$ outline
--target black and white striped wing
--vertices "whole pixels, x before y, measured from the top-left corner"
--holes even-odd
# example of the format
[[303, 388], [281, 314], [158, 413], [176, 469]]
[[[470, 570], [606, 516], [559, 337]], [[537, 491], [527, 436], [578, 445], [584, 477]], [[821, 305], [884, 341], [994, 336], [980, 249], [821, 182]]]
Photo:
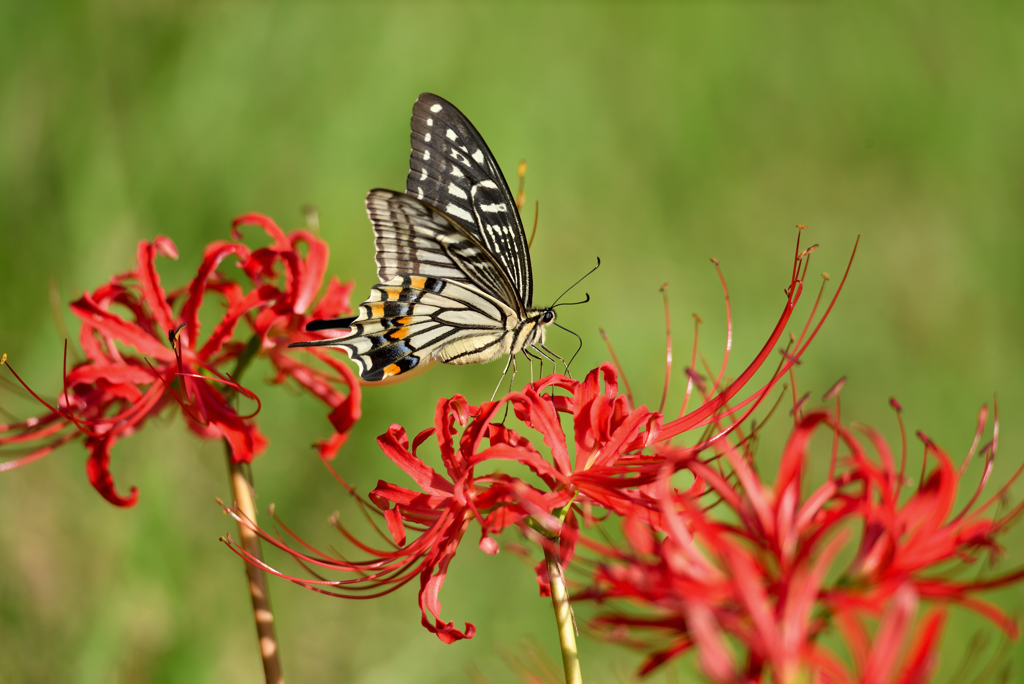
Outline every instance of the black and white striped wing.
[[500, 302], [482, 293], [470, 284], [424, 276], [399, 276], [374, 286], [369, 297], [359, 308], [359, 315], [352, 323], [349, 335], [330, 344], [343, 348], [357, 365], [362, 379], [369, 382], [379, 382], [434, 361], [459, 364], [489, 361], [507, 352], [512, 336], [506, 321], [516, 318], [514, 312]]
[[383, 284], [399, 276], [414, 274], [472, 285], [504, 303], [518, 314], [522, 314], [516, 292], [501, 268], [473, 236], [467, 233], [462, 227], [434, 209], [404, 194], [388, 190], [374, 189], [368, 194], [366, 200], [367, 211], [374, 229], [378, 278]]
[[479, 133], [466, 117], [453, 105], [439, 96], [423, 92], [415, 103], [411, 123], [412, 148], [407, 186], [407, 193], [451, 218], [486, 248], [510, 280], [517, 296], [517, 307], [521, 312], [532, 308], [532, 271], [527, 241], [518, 210], [497, 162]]

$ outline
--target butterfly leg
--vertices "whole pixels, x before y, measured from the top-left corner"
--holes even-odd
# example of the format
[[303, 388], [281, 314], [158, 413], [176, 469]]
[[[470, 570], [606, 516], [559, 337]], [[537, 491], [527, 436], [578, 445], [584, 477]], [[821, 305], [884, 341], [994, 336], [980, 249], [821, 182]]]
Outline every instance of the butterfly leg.
[[510, 354], [510, 358], [512, 365], [512, 375], [509, 382], [508, 393], [511, 393], [513, 386], [514, 381], [517, 371], [516, 354]]
[[[517, 367], [515, 358], [516, 354], [510, 354], [509, 362], [512, 368], [512, 372], [507, 393], [511, 393], [515, 377], [517, 373]], [[500, 424], [504, 425], [507, 418], [510, 404], [506, 402], [502, 420]], [[508, 368], [508, 364], [506, 364], [505, 374], [507, 374]], [[499, 381], [499, 387], [500, 385], [500, 379]], [[504, 377], [504, 373], [502, 377]], [[532, 364], [531, 369], [532, 371]]]
[[531, 380], [532, 384], [535, 380], [533, 372], [533, 360], [540, 360], [540, 377], [543, 377], [543, 358], [530, 353], [530, 352], [527, 348], [523, 348], [522, 353], [530, 360]]
[[[514, 354], [510, 354], [509, 359], [492, 394], [490, 401], [494, 401], [498, 390], [500, 387], [504, 378], [508, 373], [510, 367], [513, 367], [513, 375], [512, 373], [513, 380], [515, 375], [514, 364]], [[510, 386], [511, 388], [511, 381]]]
[[543, 347], [544, 350], [555, 357], [559, 361], [563, 362], [564, 370], [568, 378], [572, 379], [571, 371], [570, 373], [569, 369], [569, 364], [564, 359], [564, 358], [555, 353], [551, 350], [546, 347]]
[[550, 361], [551, 361], [554, 366], [554, 372], [557, 372], [557, 362], [561, 361], [564, 367], [567, 377], [572, 378], [571, 374], [568, 369], [568, 365], [563, 358], [543, 345], [538, 345], [533, 348], [537, 353], [542, 355]]

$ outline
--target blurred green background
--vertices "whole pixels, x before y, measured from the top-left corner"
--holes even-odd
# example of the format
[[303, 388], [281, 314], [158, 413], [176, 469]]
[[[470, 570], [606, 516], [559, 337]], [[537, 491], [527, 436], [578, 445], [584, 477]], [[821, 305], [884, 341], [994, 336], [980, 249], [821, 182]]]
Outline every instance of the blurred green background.
[[[394, 3], [173, 2], [0, 3], [0, 347], [35, 388], [53, 397], [59, 391], [62, 333], [55, 327], [50, 287], [59, 292], [64, 322], [77, 331], [65, 303], [133, 265], [136, 242], [164, 233], [176, 242], [182, 259], [160, 263], [165, 285], [180, 285], [193, 274], [205, 243], [226, 237], [231, 218], [249, 210], [267, 213], [288, 229], [302, 225], [301, 205], [318, 207], [322, 234], [332, 247], [331, 273], [356, 281], [356, 303], [374, 282], [373, 245], [362, 199], [372, 187], [404, 188], [411, 106], [420, 91], [435, 91], [458, 105], [480, 129], [508, 175], [526, 158], [528, 202], [540, 201], [540, 224], [533, 250], [537, 304], [548, 303], [601, 256], [604, 266], [584, 284], [592, 303], [562, 310], [560, 321], [584, 336], [580, 373], [608, 358], [597, 328], [606, 327], [640, 401], [657, 406], [665, 358], [660, 285], [669, 281], [680, 370], [689, 345], [692, 311], [705, 318], [702, 345], [713, 364], [722, 356], [722, 297], [709, 257], [719, 258], [730, 284], [735, 320], [734, 373], [757, 351], [781, 310], [797, 223], [806, 224], [805, 243], [820, 243], [810, 270], [841, 274], [857, 234], [863, 236], [848, 286], [799, 371], [799, 384], [816, 397], [844, 375], [843, 414], [897, 436], [887, 399], [899, 397], [910, 429], [921, 429], [959, 458], [971, 441], [977, 408], [998, 393], [1002, 422], [995, 481], [1004, 481], [1024, 458], [1024, 5], [994, 2]], [[77, 445], [0, 478], [0, 682], [253, 682], [262, 678], [240, 561], [216, 541], [234, 528], [213, 501], [230, 496], [220, 444], [197, 442], [175, 419], [156, 422], [115, 450], [112, 468], [120, 489], [141, 488], [135, 509], [115, 510], [89, 487]], [[290, 682], [464, 681], [477, 669], [490, 682], [515, 682], [503, 655], [534, 639], [553, 659], [557, 654], [548, 601], [538, 598], [530, 567], [510, 553], [485, 557], [469, 532], [442, 594], [445, 619], [478, 624], [476, 639], [446, 647], [420, 627], [414, 586], [375, 603], [330, 600], [281, 581], [271, 582], [286, 675]], [[321, 546], [337, 541], [324, 520], [345, 501], [308, 444], [328, 431], [322, 406], [290, 391], [263, 389], [262, 425], [273, 443], [253, 468], [261, 507], [273, 501], [287, 523]], [[406, 482], [379, 453], [373, 439], [395, 421], [414, 433], [430, 424], [436, 398], [461, 392], [475, 402], [488, 398], [501, 368], [441, 368], [408, 383], [365, 391], [364, 416], [335, 466], [366, 493], [380, 477]], [[635, 652], [582, 638], [586, 681], [628, 682], [639, 660]], [[947, 677], [960, 663], [980, 621], [956, 612], [940, 664]], [[1024, 534], [1012, 530], [1003, 569], [1021, 565]], [[0, 406], [24, 418], [39, 410], [2, 389]], [[1010, 612], [1022, 613], [1024, 589], [990, 595]], [[653, 681], [692, 681], [692, 666], [684, 663]], [[575, 340], [555, 330], [549, 344], [568, 356]], [[766, 438], [760, 449], [769, 465], [781, 442]], [[1010, 679], [1024, 682], [1024, 657], [1018, 650]], [[682, 377], [678, 370], [669, 407], [678, 407]]]

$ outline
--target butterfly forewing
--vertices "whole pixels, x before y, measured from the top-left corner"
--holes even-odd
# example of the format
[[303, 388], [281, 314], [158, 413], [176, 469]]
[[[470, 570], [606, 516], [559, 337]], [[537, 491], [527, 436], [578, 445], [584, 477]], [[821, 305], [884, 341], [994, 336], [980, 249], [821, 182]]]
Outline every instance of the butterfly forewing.
[[385, 283], [400, 275], [414, 274], [474, 285], [484, 292], [506, 303], [518, 313], [522, 313], [517, 296], [501, 269], [477, 240], [460, 226], [434, 209], [406, 195], [386, 190], [377, 189], [370, 192], [366, 200], [367, 211], [373, 225], [376, 237], [376, 256], [379, 280]]
[[454, 105], [435, 95], [424, 92], [414, 106], [412, 120], [410, 170], [407, 180], [407, 193], [449, 216], [485, 247], [499, 264], [512, 283], [520, 306], [525, 310], [532, 306], [532, 273], [526, 236], [516, 206], [499, 166], [481, 136], [469, 121]]

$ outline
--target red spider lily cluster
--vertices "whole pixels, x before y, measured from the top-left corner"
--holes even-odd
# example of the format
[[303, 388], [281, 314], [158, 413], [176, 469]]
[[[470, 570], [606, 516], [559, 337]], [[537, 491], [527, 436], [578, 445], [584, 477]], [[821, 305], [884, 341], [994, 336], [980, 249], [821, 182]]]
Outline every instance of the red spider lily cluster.
[[[617, 368], [606, 363], [578, 381], [556, 374], [477, 408], [460, 396], [438, 401], [434, 425], [411, 438], [396, 424], [377, 440], [384, 453], [413, 480], [413, 488], [380, 481], [363, 506], [378, 513], [387, 546], [366, 543], [335, 517], [337, 530], [366, 557], [353, 561], [313, 549], [278, 519], [284, 538], [265, 532], [236, 512], [235, 516], [310, 570], [311, 577], [292, 577], [250, 557], [264, 569], [319, 592], [352, 599], [380, 596], [418, 578], [422, 624], [446, 643], [474, 636], [475, 627], [442, 620], [439, 593], [461, 540], [475, 522], [483, 551], [497, 553], [496, 535], [512, 525], [569, 564], [579, 549], [576, 600], [594, 601], [604, 607], [592, 623], [595, 631], [646, 650], [645, 673], [676, 656], [695, 650], [708, 677], [715, 682], [773, 681], [782, 682], [924, 681], [930, 674], [946, 613], [933, 607], [916, 627], [915, 619], [920, 601], [960, 604], [980, 612], [1013, 636], [1018, 626], [1000, 610], [976, 598], [976, 592], [1021, 580], [1024, 570], [973, 582], [952, 580], [942, 571], [999, 550], [996, 537], [1020, 512], [1020, 506], [996, 516], [991, 509], [1006, 490], [977, 505], [995, 455], [995, 441], [979, 449], [986, 461], [983, 483], [964, 509], [954, 514], [952, 507], [966, 464], [977, 452], [988, 413], [982, 411], [974, 447], [958, 471], [946, 453], [925, 438], [927, 469], [913, 493], [906, 486], [906, 445], [898, 462], [877, 431], [862, 429], [877, 456], [874, 460], [834, 410], [802, 411], [806, 398], [793, 403], [794, 426], [773, 482], [764, 482], [756, 468], [745, 421], [796, 364], [832, 306], [813, 325], [821, 294], [801, 332], [790, 340], [777, 367], [744, 400], [738, 397], [779, 344], [803, 288], [807, 253], [798, 250], [783, 312], [764, 348], [734, 382], [723, 384], [724, 366], [710, 382], [688, 368], [687, 399], [695, 387], [704, 399], [698, 408], [669, 421], [619, 392]], [[803, 481], [814, 435], [823, 432], [832, 448], [828, 480], [807, 492]], [[624, 524], [621, 544], [594, 541], [593, 529], [618, 517]], [[820, 635], [838, 629], [854, 665], [818, 643]], [[418, 453], [429, 440], [437, 443], [444, 472], [429, 467]], [[856, 529], [861, 533], [852, 562], [840, 569], [835, 562]], [[507, 403], [530, 434], [496, 422]], [[507, 475], [495, 461], [515, 461], [535, 476], [527, 479]], [[543, 594], [548, 588], [547, 566], [541, 561], [535, 570]], [[698, 435], [692, 447], [677, 444], [682, 434]], [[322, 577], [323, 570], [344, 573], [338, 580]], [[680, 477], [693, 480], [684, 490], [674, 484]], [[563, 416], [572, 423], [570, 436], [563, 429]]]
[[[919, 433], [924, 445], [925, 469], [915, 490], [905, 491], [906, 443], [899, 462], [877, 430], [860, 428], [876, 456], [836, 417], [838, 411], [815, 410], [799, 416], [786, 444], [773, 484], [761, 480], [748, 441], [736, 433], [703, 449], [661, 447], [662, 469], [655, 488], [662, 517], [651, 524], [625, 519], [622, 546], [586, 542], [597, 563], [588, 587], [577, 596], [616, 606], [594, 619], [594, 625], [651, 653], [641, 671], [648, 672], [676, 655], [695, 649], [706, 674], [715, 682], [777, 681], [856, 682], [927, 682], [935, 663], [946, 612], [941, 608], [930, 609], [917, 630], [915, 620], [919, 601], [955, 603], [980, 612], [1014, 638], [1018, 625], [998, 608], [975, 597], [976, 592], [1024, 580], [1024, 568], [986, 579], [953, 580], [956, 570], [1000, 549], [996, 538], [1021, 511], [1020, 505], [999, 515], [993, 511], [1009, 484], [978, 506], [995, 454], [995, 440], [982, 447], [985, 474], [969, 502], [958, 512], [953, 507], [967, 463], [975, 456], [988, 415], [982, 408], [974, 444], [958, 470], [947, 453]], [[820, 432], [832, 457], [825, 482], [811, 488], [802, 481], [813, 456], [812, 439]], [[843, 657], [818, 641], [827, 631], [836, 629], [854, 663], [851, 671]], [[694, 481], [684, 492], [672, 486], [672, 478], [684, 470]], [[836, 561], [842, 550], [855, 551], [843, 566]], [[729, 648], [729, 642], [742, 644], [742, 655]]]
[[[137, 268], [118, 276], [72, 303], [70, 308], [81, 321], [79, 341], [86, 360], [65, 371], [64, 389], [55, 405], [43, 416], [0, 426], [0, 446], [18, 449], [22, 455], [0, 464], [1, 471], [29, 463], [76, 439], [82, 439], [89, 452], [86, 470], [91, 483], [103, 497], [117, 506], [132, 506], [139, 495], [134, 487], [126, 497], [117, 492], [109, 468], [112, 447], [165, 409], [180, 406], [190, 428], [203, 439], [225, 439], [235, 462], [249, 462], [266, 449], [267, 441], [251, 416], [240, 413], [231, 400], [237, 394], [257, 399], [234, 379], [254, 356], [266, 357], [276, 369], [276, 383], [291, 378], [328, 405], [334, 434], [318, 444], [322, 456], [331, 458], [342, 445], [353, 422], [359, 417], [359, 388], [354, 374], [334, 356], [314, 352], [328, 370], [306, 363], [310, 356], [287, 351], [287, 346], [310, 319], [348, 312], [351, 286], [332, 278], [319, 302], [313, 303], [324, 282], [329, 247], [309, 231], [297, 230], [287, 235], [269, 218], [252, 213], [234, 221], [231, 240], [210, 243], [194, 278], [186, 285], [168, 292], [162, 286], [156, 263], [158, 256], [177, 259], [176, 245], [167, 237], [139, 243]], [[271, 245], [253, 250], [241, 242], [241, 226], [258, 225], [270, 237]], [[199, 316], [209, 297], [219, 301], [218, 322], [204, 339]], [[238, 262], [232, 273], [221, 264], [231, 256]]]
[[[341, 597], [368, 597], [390, 592], [417, 578], [423, 625], [445, 642], [472, 637], [476, 629], [468, 622], [463, 629], [441, 618], [439, 593], [462, 538], [474, 522], [480, 527], [480, 549], [492, 554], [499, 549], [493, 536], [515, 525], [545, 546], [556, 540], [562, 562], [570, 563], [580, 536], [581, 518], [590, 525], [599, 510], [662, 531], [668, 519], [660, 489], [667, 462], [679, 470], [688, 464], [667, 456], [668, 441], [685, 432], [703, 431], [703, 439], [688, 452], [697, 455], [725, 441], [789, 372], [818, 331], [824, 315], [812, 329], [820, 294], [800, 335], [794, 336], [767, 380], [741, 401], [735, 399], [767, 361], [784, 333], [803, 289], [808, 253], [798, 246], [782, 315], [762, 350], [735, 381], [723, 386], [724, 365], [711, 387], [691, 370], [687, 398], [696, 385], [705, 397], [699, 408], [666, 423], [661, 413], [635, 406], [630, 396], [619, 393], [616, 367], [606, 363], [578, 381], [559, 375], [550, 376], [496, 401], [473, 407], [461, 396], [438, 401], [434, 425], [410, 440], [404, 428], [394, 425], [377, 440], [384, 453], [414, 481], [414, 488], [381, 481], [364, 504], [376, 512], [392, 543], [381, 549], [363, 542], [338, 519], [335, 524], [345, 537], [368, 556], [362, 560], [346, 560], [314, 550], [278, 520], [294, 544], [263, 531], [235, 511], [235, 515], [273, 545], [293, 555], [311, 571], [312, 577], [290, 577], [251, 557], [238, 545], [231, 545], [241, 555], [264, 568], [314, 590]], [[431, 438], [435, 439], [444, 469], [443, 474], [426, 464], [417, 451]], [[507, 404], [537, 439], [495, 422]], [[536, 478], [529, 480], [501, 473], [499, 461], [513, 461], [526, 467]], [[538, 579], [544, 592], [548, 581], [546, 564], [537, 564]], [[318, 575], [325, 569], [352, 576], [329, 580]], [[562, 429], [562, 415], [572, 420], [571, 437]]]
[[[753, 413], [781, 389], [832, 309], [846, 276], [820, 316], [824, 284], [802, 327], [783, 341], [804, 288], [810, 253], [797, 246], [781, 315], [760, 352], [733, 381], [725, 380], [730, 341], [718, 372], [697, 373], [696, 334], [683, 405], [675, 418], [635, 403], [629, 390], [620, 393], [618, 365], [603, 364], [578, 381], [557, 373], [479, 407], [458, 396], [437, 402], [433, 426], [411, 437], [397, 424], [377, 439], [384, 453], [410, 477], [412, 487], [381, 481], [361, 505], [372, 514], [383, 542], [367, 543], [337, 517], [335, 527], [363, 556], [355, 561], [312, 548], [275, 517], [284, 535], [268, 533], [238, 508], [229, 510], [242, 525], [305, 565], [309, 577], [289, 577], [261, 561], [252, 547], [225, 541], [252, 564], [316, 591], [340, 597], [372, 599], [418, 579], [422, 624], [446, 644], [473, 637], [476, 628], [441, 619], [440, 590], [463, 537], [475, 524], [483, 552], [498, 553], [500, 532], [516, 527], [546, 552], [535, 573], [542, 593], [553, 592], [563, 567], [575, 573], [575, 600], [599, 604], [594, 631], [645, 650], [644, 674], [683, 653], [694, 652], [713, 682], [921, 682], [930, 676], [950, 603], [975, 610], [1015, 637], [1018, 624], [977, 593], [1024, 579], [1024, 569], [976, 580], [950, 579], [952, 570], [1001, 551], [997, 536], [1020, 514], [1023, 504], [1000, 513], [997, 507], [1009, 484], [982, 502], [996, 451], [996, 440], [980, 445], [989, 414], [982, 409], [974, 444], [960, 467], [924, 435], [924, 466], [915, 488], [908, 485], [905, 437], [898, 459], [879, 433], [867, 427], [852, 432], [835, 409], [805, 410], [793, 389], [793, 428], [771, 482], [755, 466]], [[233, 403], [239, 394], [259, 402], [237, 379], [253, 357], [268, 358], [278, 383], [291, 379], [326, 403], [334, 433], [317, 444], [325, 463], [337, 453], [359, 415], [359, 381], [335, 353], [317, 348], [289, 351], [309, 320], [347, 312], [351, 287], [332, 279], [317, 302], [326, 269], [327, 246], [307, 230], [286, 234], [265, 216], [247, 215], [234, 222], [232, 240], [210, 244], [194, 279], [180, 289], [164, 291], [156, 267], [157, 256], [177, 258], [175, 246], [165, 237], [139, 244], [137, 267], [74, 301], [85, 360], [65, 372], [63, 393], [44, 416], [0, 427], [0, 446], [23, 452], [0, 466], [0, 472], [33, 461], [78, 438], [91, 453], [86, 467], [92, 485], [112, 504], [131, 507], [138, 493], [118, 494], [109, 470], [110, 450], [151, 418], [178, 405], [192, 430], [202, 438], [224, 440], [235, 462], [249, 462], [268, 446], [252, 414], [241, 414]], [[984, 458], [982, 480], [962, 510], [954, 506], [969, 461]], [[240, 225], [261, 226], [272, 244], [255, 251], [241, 243]], [[199, 317], [208, 294], [221, 308], [211, 332], [202, 337]], [[810, 485], [805, 478], [810, 461], [830, 464], [823, 482]], [[419, 453], [429, 441], [437, 444], [443, 471], [429, 466]], [[222, 262], [231, 256], [238, 266], [230, 276]], [[621, 534], [600, 530], [621, 519]], [[522, 427], [505, 425], [509, 408]], [[670, 339], [665, 393], [672, 371]], [[701, 398], [697, 409], [686, 411], [692, 396]], [[919, 619], [920, 602], [933, 604]]]

